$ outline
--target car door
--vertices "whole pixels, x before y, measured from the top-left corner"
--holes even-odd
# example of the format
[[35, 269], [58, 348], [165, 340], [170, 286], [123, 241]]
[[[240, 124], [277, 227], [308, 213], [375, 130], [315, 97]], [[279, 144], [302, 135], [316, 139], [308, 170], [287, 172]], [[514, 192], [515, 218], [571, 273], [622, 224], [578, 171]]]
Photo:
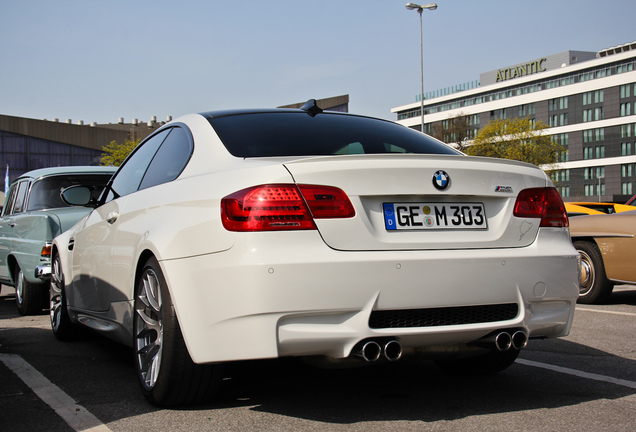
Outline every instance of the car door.
[[15, 236], [16, 219], [23, 210], [25, 205], [30, 182], [29, 180], [23, 180], [12, 184], [0, 221], [0, 281], [7, 283], [11, 282], [11, 270], [9, 266], [8, 258], [11, 252], [14, 248]]
[[89, 214], [83, 227], [70, 240], [69, 249], [72, 249], [73, 272], [75, 276], [72, 285], [72, 301], [75, 307], [92, 311], [107, 311], [112, 301], [125, 300], [120, 294], [121, 288], [113, 285], [113, 275], [114, 245], [117, 231], [120, 224], [120, 212], [132, 193], [137, 190], [149, 165], [161, 143], [167, 135], [167, 131], [162, 131], [140, 144], [114, 175], [109, 184], [103, 198], [104, 203]]

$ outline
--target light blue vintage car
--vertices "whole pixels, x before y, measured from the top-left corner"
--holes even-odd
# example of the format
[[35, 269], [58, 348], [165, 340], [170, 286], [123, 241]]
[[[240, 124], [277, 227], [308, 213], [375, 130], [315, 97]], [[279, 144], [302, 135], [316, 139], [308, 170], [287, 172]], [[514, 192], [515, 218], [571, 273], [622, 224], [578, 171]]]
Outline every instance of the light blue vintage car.
[[60, 192], [70, 186], [78, 184], [91, 187], [95, 199], [99, 197], [104, 187], [117, 168], [111, 167], [58, 167], [40, 169], [28, 172], [13, 181], [6, 197], [0, 220], [0, 284], [15, 287], [17, 308], [20, 313], [24, 315], [37, 313], [49, 307], [50, 249], [53, 238], [70, 228], [91, 209], [84, 207], [70, 207], [60, 198]]

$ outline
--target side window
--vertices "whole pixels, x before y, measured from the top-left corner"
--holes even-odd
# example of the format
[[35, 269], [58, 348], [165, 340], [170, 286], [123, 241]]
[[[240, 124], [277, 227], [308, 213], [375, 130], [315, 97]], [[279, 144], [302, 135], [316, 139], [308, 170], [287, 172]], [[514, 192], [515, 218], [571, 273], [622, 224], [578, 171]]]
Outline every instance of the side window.
[[25, 209], [26, 200], [28, 189], [30, 182], [28, 181], [21, 181], [17, 186], [17, 191], [14, 198], [13, 205], [13, 209], [11, 210], [11, 214], [21, 213]]
[[2, 213], [3, 217], [11, 214], [13, 204], [15, 200], [15, 198], [17, 191], [17, 184], [13, 184], [10, 189], [9, 193], [6, 197], [5, 204]]
[[142, 143], [120, 168], [116, 173], [111, 184], [111, 189], [106, 198], [107, 202], [117, 197], [127, 195], [138, 190], [142, 179], [148, 167], [159, 147], [170, 131], [170, 128], [153, 136]]
[[183, 128], [175, 127], [170, 132], [153, 159], [140, 185], [140, 190], [172, 181], [180, 175], [190, 158], [193, 149], [193, 145], [191, 137]]

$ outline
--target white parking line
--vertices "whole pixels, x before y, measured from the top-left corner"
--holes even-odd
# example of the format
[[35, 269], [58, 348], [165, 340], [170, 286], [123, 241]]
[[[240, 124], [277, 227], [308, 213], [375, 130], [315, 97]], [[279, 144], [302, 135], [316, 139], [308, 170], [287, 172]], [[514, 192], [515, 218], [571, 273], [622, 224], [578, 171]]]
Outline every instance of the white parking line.
[[578, 311], [591, 312], [602, 313], [618, 315], [629, 316], [636, 316], [636, 313], [621, 312], [602, 310], [593, 309], [578, 307], [576, 307], [577, 312]]
[[23, 359], [19, 356], [14, 354], [0, 354], [0, 360], [10, 369], [28, 386], [33, 390], [35, 394], [54, 410], [73, 430], [80, 432], [113, 432], [83, 407], [79, 405], [69, 396], [47, 379], [39, 372]]
[[602, 375], [584, 372], [578, 370], [552, 365], [533, 361], [524, 359], [517, 359], [516, 363], [550, 370], [561, 373], [598, 381], [614, 384], [634, 389], [636, 389], [636, 382], [616, 378]]

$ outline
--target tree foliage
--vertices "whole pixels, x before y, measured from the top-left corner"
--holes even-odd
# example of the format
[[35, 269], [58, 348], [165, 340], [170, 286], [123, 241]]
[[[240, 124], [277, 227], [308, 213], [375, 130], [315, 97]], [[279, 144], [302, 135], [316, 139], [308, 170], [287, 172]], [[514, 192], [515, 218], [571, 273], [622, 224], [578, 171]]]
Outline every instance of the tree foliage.
[[548, 170], [556, 163], [558, 154], [562, 149], [561, 145], [552, 141], [550, 137], [541, 132], [549, 127], [539, 119], [536, 123], [527, 118], [501, 119], [493, 120], [481, 129], [471, 145], [465, 149], [465, 153], [474, 156], [482, 156], [517, 160], [537, 165], [546, 165]]
[[111, 141], [108, 145], [103, 147], [103, 152], [100, 161], [100, 165], [105, 166], [113, 166], [117, 167], [121, 165], [126, 157], [136, 148], [140, 141], [127, 139], [123, 144], [119, 144], [115, 141]]
[[458, 115], [449, 118], [445, 121], [433, 125], [431, 133], [432, 136], [446, 143], [454, 143], [457, 149], [463, 152], [466, 148], [467, 141], [470, 135], [471, 127], [469, 121], [469, 117], [463, 113], [459, 113]]

